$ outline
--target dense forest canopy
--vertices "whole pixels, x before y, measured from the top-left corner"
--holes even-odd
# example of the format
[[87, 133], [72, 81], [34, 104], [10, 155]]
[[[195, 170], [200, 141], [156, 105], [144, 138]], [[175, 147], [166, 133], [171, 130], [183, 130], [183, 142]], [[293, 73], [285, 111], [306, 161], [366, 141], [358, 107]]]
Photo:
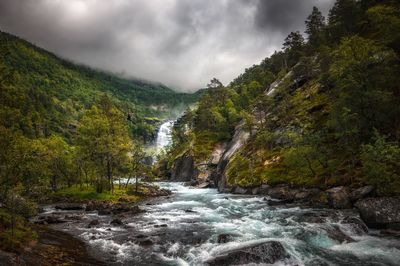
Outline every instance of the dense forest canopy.
[[358, 186], [364, 184], [373, 184], [381, 195], [400, 194], [400, 110], [399, 106], [400, 100], [400, 7], [398, 1], [348, 0], [336, 0], [326, 19], [315, 6], [305, 21], [306, 28], [305, 35], [297, 31], [289, 33], [283, 44], [282, 50], [275, 53], [258, 64], [247, 69], [227, 86], [223, 86], [216, 78], [212, 80], [199, 102], [197, 110], [188, 110], [175, 126], [174, 135], [174, 144], [170, 151], [170, 160], [185, 153], [193, 154], [200, 163], [208, 157], [216, 143], [229, 141], [237, 128], [250, 132], [250, 140], [234, 156], [227, 166], [226, 174], [229, 184], [250, 187], [264, 183], [273, 184], [286, 183], [296, 186], [320, 186], [347, 185]]

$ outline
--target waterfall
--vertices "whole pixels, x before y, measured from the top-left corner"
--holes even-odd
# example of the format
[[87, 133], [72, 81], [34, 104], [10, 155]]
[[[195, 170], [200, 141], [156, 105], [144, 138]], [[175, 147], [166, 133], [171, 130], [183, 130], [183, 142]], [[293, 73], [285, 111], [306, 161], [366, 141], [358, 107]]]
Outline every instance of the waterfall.
[[156, 153], [158, 154], [169, 145], [170, 145], [172, 138], [171, 134], [172, 130], [172, 127], [174, 123], [174, 121], [168, 121], [166, 122], [165, 122], [161, 125], [157, 134], [156, 145]]

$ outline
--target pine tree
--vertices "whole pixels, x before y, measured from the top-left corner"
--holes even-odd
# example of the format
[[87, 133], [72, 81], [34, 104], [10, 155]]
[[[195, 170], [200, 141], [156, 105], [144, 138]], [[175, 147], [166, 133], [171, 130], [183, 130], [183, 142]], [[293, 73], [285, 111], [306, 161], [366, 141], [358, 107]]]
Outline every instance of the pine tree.
[[318, 47], [320, 45], [321, 41], [321, 31], [325, 25], [325, 19], [324, 17], [317, 7], [314, 6], [312, 12], [307, 18], [305, 22], [306, 26], [306, 30], [305, 31], [308, 35], [308, 40], [310, 45], [314, 47]]

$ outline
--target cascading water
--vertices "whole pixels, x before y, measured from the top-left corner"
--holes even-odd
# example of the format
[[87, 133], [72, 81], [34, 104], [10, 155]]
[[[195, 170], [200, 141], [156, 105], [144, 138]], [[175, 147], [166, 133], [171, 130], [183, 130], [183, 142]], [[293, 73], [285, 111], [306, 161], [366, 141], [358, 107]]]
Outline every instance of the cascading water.
[[166, 122], [165, 122], [161, 125], [157, 134], [156, 145], [156, 153], [158, 154], [169, 145], [170, 145], [171, 141], [171, 133], [174, 122], [175, 121], [168, 121]]

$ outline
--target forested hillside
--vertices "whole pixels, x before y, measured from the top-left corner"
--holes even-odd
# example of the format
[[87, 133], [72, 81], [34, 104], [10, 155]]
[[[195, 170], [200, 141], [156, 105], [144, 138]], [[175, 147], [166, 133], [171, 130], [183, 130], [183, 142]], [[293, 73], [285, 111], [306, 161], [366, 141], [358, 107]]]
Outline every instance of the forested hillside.
[[150, 172], [143, 162], [146, 155], [143, 150], [143, 144], [153, 139], [157, 127], [162, 120], [174, 118], [182, 111], [197, 100], [198, 94], [177, 93], [165, 86], [136, 80], [129, 80], [83, 66], [75, 65], [8, 33], [0, 32], [0, 234], [0, 249], [12, 250], [18, 249], [36, 237], [25, 219], [37, 214], [37, 203], [58, 195], [90, 199], [115, 200], [123, 196], [126, 200], [137, 201], [147, 190], [140, 192], [137, 186], [133, 189], [127, 184], [114, 189], [115, 178], [141, 176], [150, 176]]
[[[201, 174], [203, 165], [207, 163], [214, 149], [229, 142], [234, 153], [225, 155], [218, 165], [212, 165], [202, 174], [218, 180], [226, 178], [226, 186], [254, 187], [263, 184], [288, 184], [295, 187], [316, 187], [327, 188], [340, 185], [356, 187], [367, 184], [373, 185], [379, 195], [400, 194], [400, 60], [400, 7], [398, 1], [348, 0], [337, 0], [325, 19], [315, 6], [305, 21], [306, 26], [305, 37], [299, 32], [291, 32], [284, 41], [282, 50], [265, 59], [258, 65], [254, 65], [226, 86], [213, 79], [202, 97], [196, 110], [187, 112], [175, 126], [174, 144], [169, 153], [169, 166], [174, 167], [174, 159], [192, 155]], [[235, 138], [241, 138], [243, 143], [239, 142]]]
[[114, 75], [69, 62], [10, 34], [2, 32], [0, 34], [1, 106], [1, 120], [3, 125], [20, 131], [28, 137], [48, 136], [54, 133], [60, 134], [68, 140], [70, 140], [75, 131], [77, 123], [84, 110], [90, 107], [104, 95], [108, 96], [129, 119], [131, 131], [134, 135], [149, 139], [155, 129], [151, 122], [154, 118], [163, 119], [175, 116], [195, 101], [197, 96], [193, 94], [177, 93], [164, 85], [136, 80], [127, 80]]

